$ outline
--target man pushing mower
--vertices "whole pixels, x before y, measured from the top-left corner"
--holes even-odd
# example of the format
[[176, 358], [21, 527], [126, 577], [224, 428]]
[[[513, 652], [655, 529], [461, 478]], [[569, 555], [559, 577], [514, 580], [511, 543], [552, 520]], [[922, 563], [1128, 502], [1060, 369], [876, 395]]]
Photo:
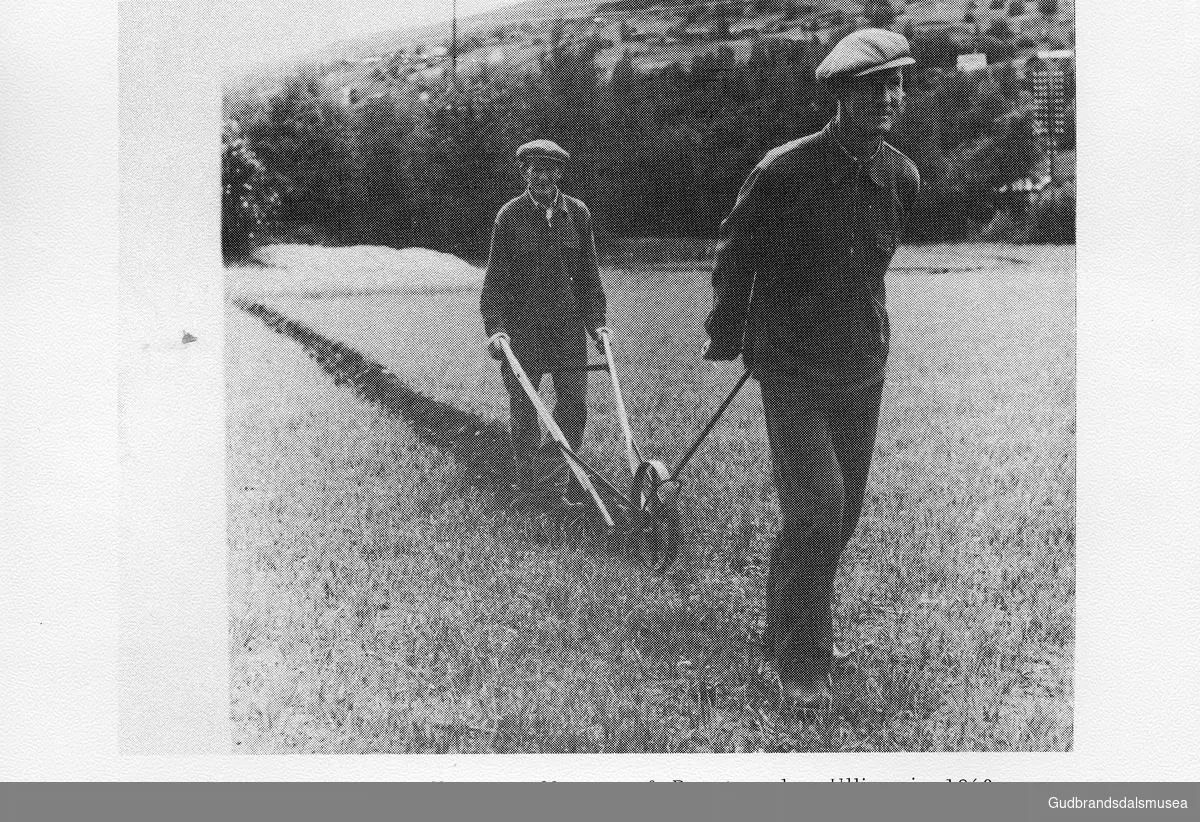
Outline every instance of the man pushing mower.
[[[571, 450], [579, 450], [587, 422], [587, 336], [591, 336], [602, 352], [607, 303], [599, 273], [591, 215], [584, 203], [561, 192], [558, 186], [569, 154], [551, 140], [535, 140], [522, 145], [515, 154], [528, 188], [501, 208], [496, 217], [480, 304], [490, 355], [501, 363], [504, 382], [509, 394], [511, 458], [509, 485], [515, 495], [531, 495], [552, 506], [570, 506], [582, 502], [580, 484], [560, 469], [565, 465], [556, 445], [542, 451], [537, 409], [503, 350], [507, 346], [535, 391], [549, 373], [556, 396], [553, 419]], [[551, 478], [542, 476], [548, 467], [554, 468]]]

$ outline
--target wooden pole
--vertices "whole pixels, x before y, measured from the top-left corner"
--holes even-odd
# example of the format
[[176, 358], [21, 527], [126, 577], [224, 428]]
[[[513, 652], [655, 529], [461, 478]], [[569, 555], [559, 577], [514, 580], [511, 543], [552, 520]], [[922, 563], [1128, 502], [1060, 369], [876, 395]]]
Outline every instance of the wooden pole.
[[590, 495], [598, 509], [606, 525], [610, 528], [615, 527], [615, 523], [586, 472], [570, 458], [566, 457], [566, 453], [572, 450], [563, 433], [542, 400], [538, 392], [529, 380], [506, 339], [501, 338], [500, 345], [511, 369], [529, 398], [551, 437], [564, 452], [564, 459], [578, 482]]
[[630, 466], [631, 473], [636, 473], [637, 469], [642, 462], [642, 458], [634, 440], [633, 435], [617, 379], [614, 360], [608, 335], [602, 333], [600, 337], [608, 366], [608, 370], [614, 395], [614, 404], [621, 426], [626, 448], [627, 459]]

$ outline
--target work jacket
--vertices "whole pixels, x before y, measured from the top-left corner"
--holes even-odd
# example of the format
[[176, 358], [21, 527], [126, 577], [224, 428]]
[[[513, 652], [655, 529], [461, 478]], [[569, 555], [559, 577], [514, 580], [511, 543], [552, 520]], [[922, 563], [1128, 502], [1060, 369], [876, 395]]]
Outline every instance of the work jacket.
[[487, 336], [503, 330], [509, 335], [514, 352], [526, 369], [550, 370], [557, 364], [576, 365], [587, 361], [586, 333], [605, 325], [606, 299], [599, 274], [591, 213], [580, 200], [559, 193], [550, 209], [537, 202], [528, 191], [504, 205], [496, 217], [480, 304]]
[[913, 207], [919, 187], [919, 174], [911, 161], [885, 141], [866, 162], [860, 162], [842, 146], [831, 122], [822, 131], [772, 149], [749, 175], [732, 210], [720, 228], [713, 274], [713, 307], [704, 325], [715, 348], [735, 357], [739, 352], [755, 377], [771, 371], [789, 372], [811, 382], [832, 387], [868, 386], [882, 381], [890, 342], [884, 276]]

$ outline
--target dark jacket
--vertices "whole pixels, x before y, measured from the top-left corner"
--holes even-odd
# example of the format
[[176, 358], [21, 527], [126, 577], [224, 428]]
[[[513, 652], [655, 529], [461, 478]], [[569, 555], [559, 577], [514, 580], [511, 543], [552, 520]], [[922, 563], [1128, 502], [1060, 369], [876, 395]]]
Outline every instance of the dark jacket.
[[548, 225], [545, 209], [526, 192], [503, 206], [496, 217], [480, 305], [487, 336], [502, 330], [509, 334], [514, 351], [523, 364], [550, 366], [558, 362], [576, 364], [587, 360], [586, 332], [605, 325], [606, 299], [599, 274], [591, 213], [581, 201], [563, 194], [558, 197]]
[[[832, 123], [820, 132], [775, 148], [752, 170], [720, 232], [713, 275], [713, 308], [704, 325], [715, 348], [735, 357], [739, 352], [756, 377], [771, 369], [791, 371], [814, 383], [836, 386], [870, 385], [883, 380], [890, 336], [883, 279], [919, 190], [919, 174], [911, 161], [884, 141], [870, 161], [860, 165], [837, 141]], [[748, 308], [752, 280], [754, 284], [753, 305]], [[744, 326], [747, 345], [741, 346]]]

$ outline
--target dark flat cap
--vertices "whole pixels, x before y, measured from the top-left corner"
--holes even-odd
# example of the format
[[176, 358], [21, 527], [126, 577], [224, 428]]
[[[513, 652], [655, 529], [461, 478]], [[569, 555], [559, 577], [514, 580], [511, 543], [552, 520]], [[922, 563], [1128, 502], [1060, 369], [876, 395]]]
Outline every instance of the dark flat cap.
[[538, 139], [526, 143], [517, 148], [516, 159], [520, 162], [527, 164], [534, 159], [548, 159], [564, 165], [569, 159], [569, 154], [552, 140]]
[[852, 77], [858, 77], [894, 68], [913, 64], [915, 60], [911, 57], [909, 42], [904, 36], [889, 30], [874, 28], [865, 28], [852, 33], [841, 39], [815, 71], [817, 80], [829, 83]]

